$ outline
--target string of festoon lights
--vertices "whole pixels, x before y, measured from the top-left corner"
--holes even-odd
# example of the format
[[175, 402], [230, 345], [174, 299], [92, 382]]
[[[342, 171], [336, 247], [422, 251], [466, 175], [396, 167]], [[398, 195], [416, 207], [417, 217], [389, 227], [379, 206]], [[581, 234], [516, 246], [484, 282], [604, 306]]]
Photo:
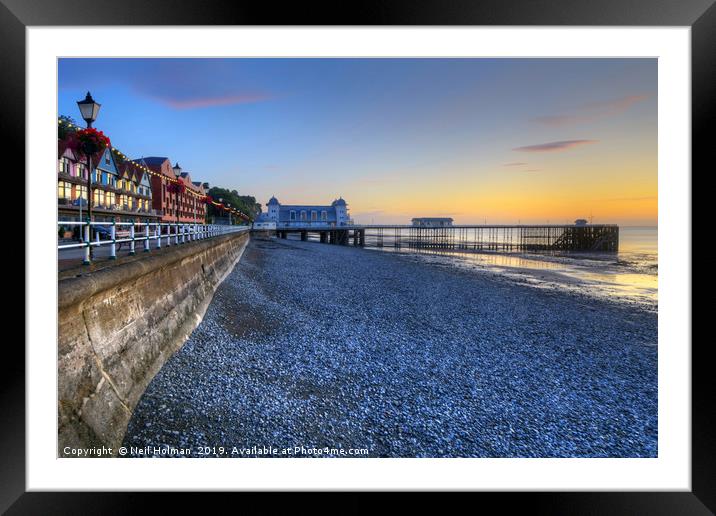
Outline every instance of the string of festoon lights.
[[[183, 181], [169, 177], [163, 174], [154, 171], [143, 165], [132, 160], [118, 149], [112, 146], [110, 148], [116, 155], [120, 157], [126, 162], [148, 174], [159, 177], [172, 183], [187, 185]], [[222, 203], [214, 201], [209, 195], [202, 195], [190, 189], [185, 189], [183, 193], [188, 193], [200, 199], [205, 202], [225, 211], [233, 214], [245, 220], [250, 220], [250, 217], [239, 210], [227, 206]], [[66, 120], [58, 119], [58, 124], [73, 129], [81, 130], [82, 128]]]

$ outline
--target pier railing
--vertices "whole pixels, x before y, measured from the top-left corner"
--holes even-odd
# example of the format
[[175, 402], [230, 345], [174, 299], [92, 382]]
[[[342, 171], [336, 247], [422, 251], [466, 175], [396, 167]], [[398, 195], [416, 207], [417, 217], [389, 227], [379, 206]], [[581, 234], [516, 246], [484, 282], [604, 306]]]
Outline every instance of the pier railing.
[[441, 226], [385, 225], [359, 225], [337, 226], [327, 228], [305, 224], [296, 224], [277, 228], [278, 236], [284, 238], [290, 233], [301, 233], [301, 240], [309, 240], [311, 234], [318, 235], [319, 241], [347, 245], [352, 239], [353, 245], [372, 247], [385, 247], [446, 250], [466, 250], [516, 252], [525, 251], [600, 251], [617, 252], [619, 242], [619, 226], [610, 224], [566, 225], [463, 225]]
[[[250, 226], [176, 223], [142, 222], [98, 222], [58, 221], [58, 252], [82, 249], [82, 263], [91, 264], [92, 249], [106, 248], [109, 252], [108, 259], [116, 259], [118, 250], [126, 244], [130, 255], [134, 255], [140, 247], [145, 252], [149, 252], [152, 248], [159, 249], [163, 246], [181, 245], [189, 242], [211, 238], [231, 233], [250, 231]], [[72, 233], [73, 237], [66, 239], [60, 234], [66, 231]]]

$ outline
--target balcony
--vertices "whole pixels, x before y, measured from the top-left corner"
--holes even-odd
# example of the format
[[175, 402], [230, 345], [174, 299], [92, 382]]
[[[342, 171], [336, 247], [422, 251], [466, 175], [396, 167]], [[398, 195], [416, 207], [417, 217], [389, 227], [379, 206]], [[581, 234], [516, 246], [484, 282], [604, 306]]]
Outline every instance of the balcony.
[[[151, 208], [147, 209], [136, 207], [131, 208], [127, 205], [123, 204], [95, 204], [92, 208], [94, 212], [109, 214], [115, 213], [119, 215], [159, 216], [163, 215], [162, 211]], [[79, 210], [80, 206], [80, 199], [58, 198], [58, 208], [75, 210]], [[81, 199], [83, 212], [87, 210], [88, 204], [86, 200]]]
[[81, 202], [82, 207], [85, 209], [87, 208], [88, 204], [86, 199], [78, 199], [62, 198], [58, 198], [58, 207], [71, 207], [78, 208]]
[[[287, 228], [300, 226], [305, 227], [328, 228], [335, 227], [336, 225], [335, 221], [315, 221], [305, 220], [292, 220], [288, 222], [277, 222], [277, 228]], [[269, 221], [263, 221], [261, 222], [269, 222]], [[276, 221], [270, 221], [271, 223]]]
[[80, 177], [71, 175], [68, 173], [59, 171], [58, 174], [58, 179], [69, 182], [75, 184], [82, 184], [82, 185], [86, 184], [86, 177]]

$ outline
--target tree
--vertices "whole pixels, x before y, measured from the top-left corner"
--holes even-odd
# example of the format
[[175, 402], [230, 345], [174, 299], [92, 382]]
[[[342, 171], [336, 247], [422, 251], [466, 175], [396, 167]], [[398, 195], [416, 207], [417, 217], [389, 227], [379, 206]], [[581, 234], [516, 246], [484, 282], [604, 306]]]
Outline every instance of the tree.
[[[242, 212], [247, 215], [252, 219], [257, 217], [261, 210], [261, 206], [253, 196], [245, 196], [239, 195], [238, 191], [219, 187], [211, 187], [207, 193], [217, 203], [221, 198], [224, 205], [229, 204], [234, 208]], [[210, 204], [208, 208], [208, 213], [210, 217], [226, 217], [227, 213], [219, 208]]]
[[78, 126], [76, 121], [72, 118], [66, 115], [60, 115], [58, 118], [58, 138], [61, 140], [65, 140], [69, 136], [77, 131]]

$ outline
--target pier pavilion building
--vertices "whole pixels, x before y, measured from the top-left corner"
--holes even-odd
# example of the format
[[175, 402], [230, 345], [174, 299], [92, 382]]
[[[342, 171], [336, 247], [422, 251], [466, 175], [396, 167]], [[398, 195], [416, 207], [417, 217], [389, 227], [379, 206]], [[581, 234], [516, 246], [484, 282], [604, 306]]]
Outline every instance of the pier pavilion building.
[[336, 199], [329, 205], [282, 205], [274, 196], [266, 203], [267, 211], [262, 213], [256, 221], [258, 224], [275, 223], [277, 228], [283, 228], [295, 226], [345, 226], [352, 224], [347, 204], [343, 198]]
[[453, 218], [443, 217], [422, 217], [418, 218], [412, 218], [412, 226], [425, 227], [443, 227], [452, 226], [453, 222]]

